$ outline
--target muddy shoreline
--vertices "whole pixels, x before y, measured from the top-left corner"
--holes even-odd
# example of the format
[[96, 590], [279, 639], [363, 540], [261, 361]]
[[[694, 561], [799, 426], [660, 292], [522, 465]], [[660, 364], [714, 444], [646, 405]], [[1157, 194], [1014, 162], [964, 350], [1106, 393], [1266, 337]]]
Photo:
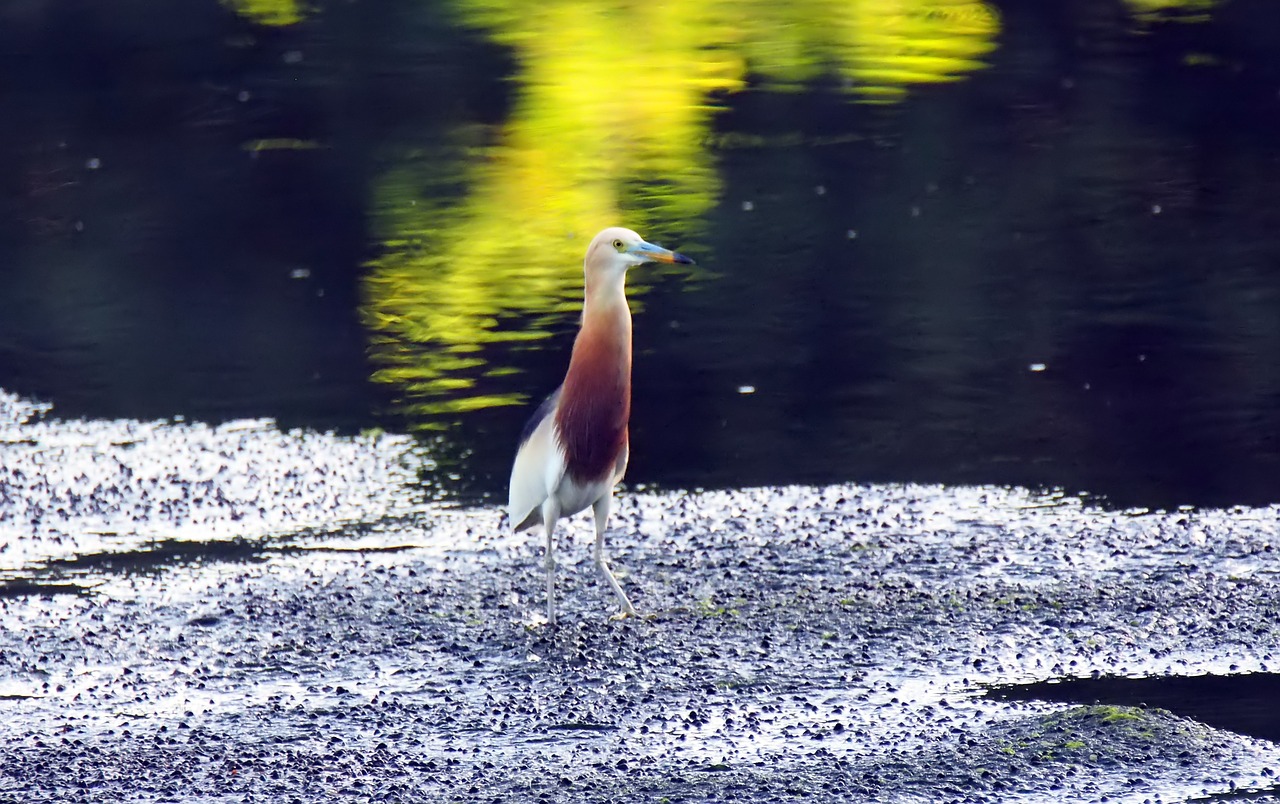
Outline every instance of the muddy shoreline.
[[[503, 534], [498, 511], [429, 503], [415, 486], [428, 458], [409, 439], [278, 432], [268, 421], [217, 428], [178, 423], [62, 422], [10, 401], [3, 428], [4, 595], [0, 599], [1, 799], [13, 801], [509, 801], [516, 800], [1129, 801], [1219, 800], [1272, 787], [1280, 756], [1276, 744], [1185, 716], [1175, 697], [1145, 708], [1139, 700], [1012, 700], [987, 694], [991, 686], [1091, 677], [1223, 676], [1222, 704], [1274, 669], [1280, 645], [1280, 596], [1273, 564], [1277, 509], [1115, 513], [1067, 496], [1000, 487], [864, 486], [622, 494], [610, 546], [620, 579], [648, 620], [609, 620], [615, 602], [591, 569], [587, 520], [568, 526], [560, 551], [563, 624], [553, 631], [540, 623], [543, 600], [539, 540]], [[254, 475], [216, 497], [205, 481]], [[78, 489], [110, 485], [110, 498]]]

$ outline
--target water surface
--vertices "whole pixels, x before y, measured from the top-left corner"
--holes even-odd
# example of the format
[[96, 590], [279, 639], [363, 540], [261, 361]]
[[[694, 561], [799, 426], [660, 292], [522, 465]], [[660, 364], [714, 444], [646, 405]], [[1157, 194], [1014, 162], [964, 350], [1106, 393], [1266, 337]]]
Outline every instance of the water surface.
[[904, 481], [1059, 486], [1135, 506], [1261, 504], [1280, 500], [1280, 246], [1273, 194], [1280, 177], [1280, 34], [1267, 3], [1089, 0], [1061, 10], [1030, 2], [686, 3], [681, 4], [392, 2], [374, 8], [243, 1], [140, 14], [31, 2], [0, 12], [6, 113], [0, 129], [0, 387], [52, 402], [62, 417], [222, 420], [271, 416], [286, 426], [407, 431], [426, 439], [441, 460], [436, 483], [466, 499], [502, 493], [515, 437], [530, 409], [562, 376], [578, 314], [581, 250], [597, 228], [620, 222], [698, 259], [694, 270], [639, 269], [631, 277], [637, 330], [631, 482], [685, 487], [822, 482]]

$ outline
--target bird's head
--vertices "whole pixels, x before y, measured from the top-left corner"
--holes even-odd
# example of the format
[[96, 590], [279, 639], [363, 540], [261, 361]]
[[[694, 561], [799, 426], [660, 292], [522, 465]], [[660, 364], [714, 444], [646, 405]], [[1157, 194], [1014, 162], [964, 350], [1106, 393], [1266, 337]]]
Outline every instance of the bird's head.
[[585, 270], [588, 284], [619, 282], [630, 267], [650, 262], [693, 264], [693, 259], [647, 242], [634, 231], [620, 227], [612, 227], [603, 230], [595, 236], [588, 247], [585, 262]]

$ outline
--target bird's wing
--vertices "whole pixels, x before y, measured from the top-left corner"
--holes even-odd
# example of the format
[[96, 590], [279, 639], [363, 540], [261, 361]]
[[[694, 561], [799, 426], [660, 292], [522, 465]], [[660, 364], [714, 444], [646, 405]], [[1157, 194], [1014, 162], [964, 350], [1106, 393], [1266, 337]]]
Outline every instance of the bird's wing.
[[510, 478], [508, 511], [512, 528], [517, 531], [532, 527], [541, 522], [541, 507], [552, 489], [557, 487], [564, 475], [565, 465], [563, 450], [556, 437], [554, 412], [560, 396], [559, 388], [539, 406], [523, 430]]
[[629, 458], [629, 438], [623, 445], [616, 462], [612, 482], [614, 486], [621, 481], [625, 475]]

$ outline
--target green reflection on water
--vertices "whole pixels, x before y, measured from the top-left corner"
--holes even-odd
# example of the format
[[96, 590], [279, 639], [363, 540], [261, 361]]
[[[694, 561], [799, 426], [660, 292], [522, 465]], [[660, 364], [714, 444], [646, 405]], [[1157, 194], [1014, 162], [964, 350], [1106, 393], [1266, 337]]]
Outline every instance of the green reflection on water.
[[837, 75], [863, 102], [897, 102], [904, 98], [910, 85], [954, 81], [986, 65], [981, 58], [994, 49], [1000, 19], [992, 6], [973, 0], [864, 0], [851, 2], [814, 0], [794, 3], [737, 3], [726, 5], [734, 14], [739, 47], [751, 69], [768, 86], [784, 89], [802, 89], [823, 75]]
[[1173, 20], [1185, 22], [1207, 22], [1210, 18], [1210, 11], [1219, 4], [1221, 0], [1124, 0], [1126, 5], [1137, 19], [1146, 22], [1153, 22], [1165, 20]]
[[258, 24], [278, 27], [291, 25], [301, 21], [303, 17], [303, 12], [297, 0], [223, 0], [224, 4], [230, 8], [237, 14]]
[[[859, 101], [901, 101], [909, 85], [953, 80], [982, 66], [979, 58], [992, 49], [999, 18], [988, 5], [970, 0], [863, 0], [859, 2], [687, 2], [623, 5], [595, 0], [458, 2], [463, 20], [510, 49], [517, 65], [515, 102], [507, 122], [498, 129], [460, 129], [450, 146], [396, 155], [372, 191], [382, 254], [369, 265], [362, 315], [371, 335], [376, 381], [395, 388], [398, 407], [419, 427], [441, 426], [447, 414], [521, 402], [529, 389], [513, 378], [512, 349], [544, 337], [580, 309], [582, 253], [590, 236], [607, 225], [628, 225], [653, 240], [682, 248], [696, 243], [706, 215], [719, 201], [720, 181], [708, 144], [717, 99], [745, 88], [748, 76], [775, 88], [798, 88], [825, 75], [840, 75]], [[634, 271], [632, 297], [642, 296], [655, 270]]]

